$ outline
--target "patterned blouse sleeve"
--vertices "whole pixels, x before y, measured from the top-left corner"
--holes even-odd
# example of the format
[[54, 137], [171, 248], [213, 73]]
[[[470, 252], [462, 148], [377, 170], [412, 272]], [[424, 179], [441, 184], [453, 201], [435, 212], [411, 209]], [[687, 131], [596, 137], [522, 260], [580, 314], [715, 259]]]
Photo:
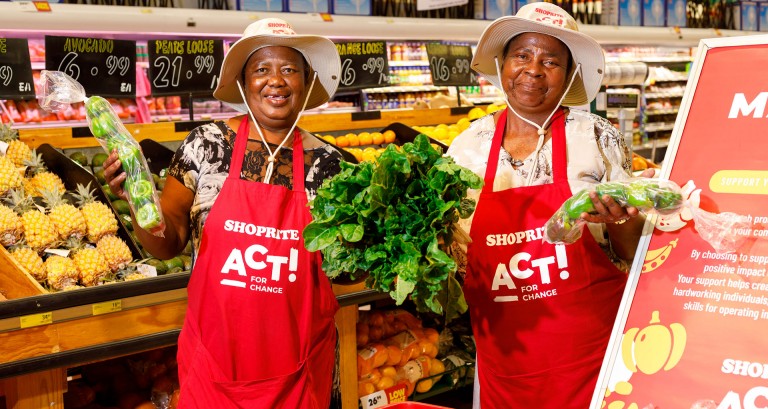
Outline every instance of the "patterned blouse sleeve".
[[602, 153], [605, 165], [605, 173], [602, 182], [604, 182], [627, 179], [632, 176], [631, 154], [623, 136], [607, 119], [594, 115], [595, 121], [595, 132], [598, 143], [598, 147]]
[[175, 152], [169, 166], [168, 175], [177, 179], [194, 193], [197, 189], [197, 182], [203, 166], [222, 166], [222, 156], [231, 150], [223, 140], [229, 129], [223, 121], [216, 122], [197, 127], [190, 132]]

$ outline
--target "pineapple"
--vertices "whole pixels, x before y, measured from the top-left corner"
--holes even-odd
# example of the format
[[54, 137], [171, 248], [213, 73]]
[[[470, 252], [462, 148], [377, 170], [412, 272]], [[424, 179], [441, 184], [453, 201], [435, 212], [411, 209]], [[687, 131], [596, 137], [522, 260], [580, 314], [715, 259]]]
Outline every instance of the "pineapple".
[[97, 243], [100, 238], [105, 235], [110, 234], [114, 235], [118, 229], [117, 220], [112, 210], [105, 204], [96, 200], [93, 194], [94, 190], [90, 189], [90, 183], [87, 187], [78, 183], [76, 196], [78, 199], [78, 203], [85, 220], [87, 228], [87, 237], [90, 242]]
[[7, 247], [17, 242], [21, 237], [23, 233], [23, 225], [20, 217], [14, 210], [4, 205], [0, 204], [0, 245]]
[[6, 152], [6, 156], [13, 162], [16, 167], [19, 167], [23, 166], [25, 160], [29, 160], [31, 153], [31, 149], [27, 144], [19, 140], [19, 135], [17, 130], [13, 129], [8, 125], [0, 123], [0, 141], [6, 142], [8, 145]]
[[9, 190], [21, 187], [23, 178], [12, 161], [6, 156], [0, 154], [0, 196], [5, 195]]
[[55, 226], [48, 216], [36, 208], [32, 196], [26, 196], [21, 190], [15, 189], [10, 191], [10, 202], [16, 211], [20, 214], [24, 232], [24, 236], [27, 244], [34, 249], [40, 252], [48, 248], [57, 240], [59, 236]]
[[114, 272], [126, 266], [126, 265], [133, 260], [131, 251], [127, 244], [120, 238], [114, 235], [104, 235], [97, 243], [97, 249], [105, 256], [112, 271]]
[[42, 190], [40, 191], [47, 206], [48, 211], [48, 215], [59, 233], [59, 237], [64, 240], [70, 237], [74, 237], [81, 239], [85, 236], [86, 230], [86, 225], [85, 220], [80, 210], [67, 202], [63, 196], [64, 192], [59, 190], [57, 186], [52, 190]]
[[81, 274], [79, 276], [81, 284], [87, 287], [100, 284], [108, 277], [111, 272], [108, 262], [104, 255], [95, 248], [86, 248], [77, 249], [72, 258]]
[[31, 152], [30, 158], [23, 163], [28, 166], [33, 175], [28, 185], [24, 185], [28, 194], [35, 196], [40, 196], [40, 190], [52, 190], [57, 187], [61, 193], [67, 190], [60, 177], [54, 173], [48, 171], [42, 158], [42, 154], [37, 154], [34, 148]]
[[36, 281], [43, 283], [47, 278], [47, 272], [43, 261], [36, 251], [25, 245], [16, 245], [11, 248], [10, 256], [30, 274]]
[[76, 285], [79, 277], [79, 274], [77, 266], [73, 260], [67, 257], [56, 255], [50, 255], [45, 262], [45, 267], [47, 275], [47, 280], [50, 287], [55, 290], [61, 290]]

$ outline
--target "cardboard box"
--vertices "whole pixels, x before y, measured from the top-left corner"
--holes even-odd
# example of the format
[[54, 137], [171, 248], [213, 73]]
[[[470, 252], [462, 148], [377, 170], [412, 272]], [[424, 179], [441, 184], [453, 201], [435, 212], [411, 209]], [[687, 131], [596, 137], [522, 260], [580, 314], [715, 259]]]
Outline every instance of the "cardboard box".
[[619, 26], [642, 26], [643, 9], [641, 0], [619, 0]]
[[371, 15], [372, 11], [372, 7], [371, 0], [333, 0], [333, 14], [350, 15]]
[[285, 6], [283, 0], [238, 0], [238, 9], [245, 11], [261, 11], [282, 12], [286, 11]]
[[758, 8], [756, 2], [742, 2], [740, 5], [740, 17], [736, 19], [739, 23], [737, 29], [745, 31], [758, 31]]
[[330, 13], [330, 7], [329, 0], [288, 0], [288, 4], [287, 11], [292, 12], [317, 13]]
[[666, 0], [643, 0], [643, 26], [660, 27], [666, 26]]
[[666, 21], [666, 26], [671, 27], [686, 27], [686, 0], [667, 0], [666, 4], [667, 8]]

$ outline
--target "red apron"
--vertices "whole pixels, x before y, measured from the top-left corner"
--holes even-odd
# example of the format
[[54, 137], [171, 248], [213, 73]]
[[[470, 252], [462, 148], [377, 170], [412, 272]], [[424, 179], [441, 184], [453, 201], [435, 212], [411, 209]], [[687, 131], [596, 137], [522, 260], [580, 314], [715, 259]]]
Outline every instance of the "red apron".
[[468, 249], [468, 271], [464, 288], [477, 345], [478, 375], [480, 386], [480, 401], [482, 409], [543, 409], [588, 408], [627, 277], [611, 263], [588, 231], [581, 240], [569, 246], [548, 244], [542, 240], [543, 226], [565, 200], [572, 195], [567, 178], [564, 116], [559, 112], [552, 123], [553, 170], [554, 184], [523, 187], [494, 192], [493, 188], [507, 115], [506, 109], [500, 116], [490, 150], [484, 186], [479, 199], [470, 234], [472, 241]]
[[329, 281], [320, 268], [320, 254], [307, 252], [303, 245], [302, 230], [311, 220], [304, 188], [304, 159], [300, 132], [295, 130], [293, 145], [293, 191], [280, 186], [242, 180], [240, 176], [248, 135], [248, 120], [243, 120], [236, 137], [229, 174], [205, 222], [199, 251], [188, 287], [188, 309], [178, 343], [178, 362], [181, 391], [179, 408], [222, 409], [329, 408], [335, 354], [336, 334], [333, 318], [338, 306]]

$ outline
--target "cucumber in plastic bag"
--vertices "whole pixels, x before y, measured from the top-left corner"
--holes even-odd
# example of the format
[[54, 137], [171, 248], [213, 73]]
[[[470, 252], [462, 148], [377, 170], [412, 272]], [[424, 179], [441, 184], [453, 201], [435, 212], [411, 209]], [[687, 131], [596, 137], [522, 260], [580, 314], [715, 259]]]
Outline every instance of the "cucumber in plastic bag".
[[127, 130], [111, 105], [107, 100], [99, 96], [86, 97], [83, 87], [74, 79], [59, 71], [43, 71], [40, 76], [44, 86], [41, 107], [53, 112], [64, 109], [73, 102], [85, 102], [87, 120], [91, 131], [107, 154], [115, 149], [126, 175], [124, 188], [128, 196], [128, 201], [139, 226], [156, 236], [162, 236], [165, 228], [165, 224], [160, 207], [160, 203], [152, 175], [138, 143]]

